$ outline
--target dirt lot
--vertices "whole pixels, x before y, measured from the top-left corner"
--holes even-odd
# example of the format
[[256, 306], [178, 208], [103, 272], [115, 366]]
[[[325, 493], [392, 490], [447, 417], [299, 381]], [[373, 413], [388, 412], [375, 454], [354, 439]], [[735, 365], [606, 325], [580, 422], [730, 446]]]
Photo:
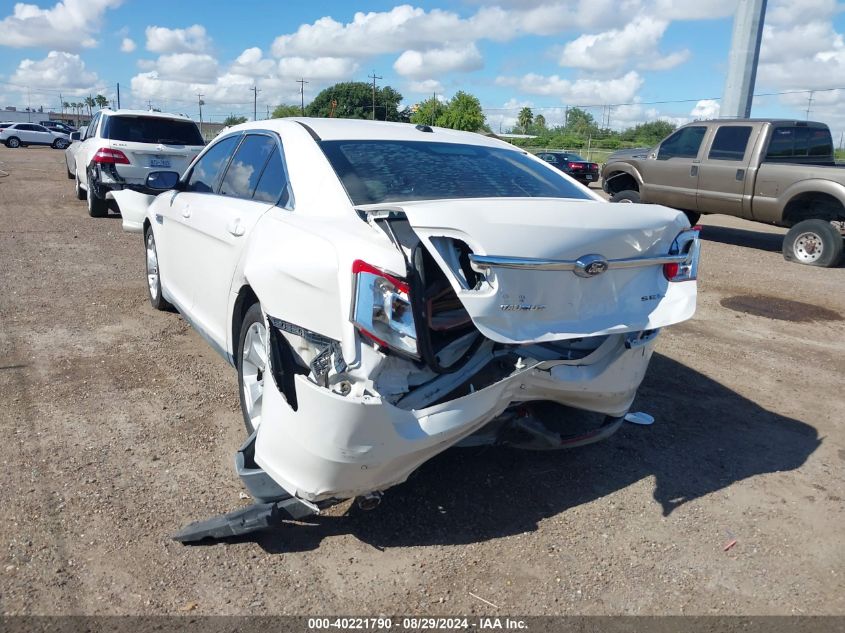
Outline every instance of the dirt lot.
[[779, 230], [723, 217], [705, 218], [700, 307], [694, 320], [665, 331], [636, 407], [658, 418], [652, 427], [627, 426], [606, 443], [570, 452], [534, 454], [502, 450], [453, 450], [427, 464], [406, 484], [391, 490], [378, 510], [344, 517], [345, 505], [306, 524], [231, 543], [185, 548], [167, 537], [186, 523], [245, 504], [231, 459], [243, 436], [235, 374], [175, 313], [155, 313], [146, 301], [141, 237], [122, 233], [118, 218], [92, 220], [72, 191], [59, 150], [0, 148], [0, 230], [0, 461], [0, 606], [4, 613], [291, 613], [740, 614], [845, 614], [845, 429], [843, 425], [845, 361], [845, 268], [824, 271], [783, 262]]

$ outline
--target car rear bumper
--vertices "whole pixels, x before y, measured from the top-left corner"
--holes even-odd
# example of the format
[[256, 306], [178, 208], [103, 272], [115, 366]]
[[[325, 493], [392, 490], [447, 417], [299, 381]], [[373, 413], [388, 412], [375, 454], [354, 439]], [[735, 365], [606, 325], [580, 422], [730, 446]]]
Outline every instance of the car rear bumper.
[[624, 416], [632, 403], [652, 355], [656, 336], [652, 335], [633, 345], [631, 336], [618, 335], [588, 364], [557, 361], [542, 362], [462, 397], [417, 410], [404, 410], [375, 396], [345, 397], [317, 385], [300, 375], [294, 377], [298, 409], [294, 412], [269, 376], [265, 382], [262, 411], [262, 423], [257, 433], [256, 461], [276, 482], [292, 494], [309, 501], [350, 498], [402, 483], [420, 465], [496, 419], [512, 404], [540, 400], [557, 402], [572, 407], [616, 417]]

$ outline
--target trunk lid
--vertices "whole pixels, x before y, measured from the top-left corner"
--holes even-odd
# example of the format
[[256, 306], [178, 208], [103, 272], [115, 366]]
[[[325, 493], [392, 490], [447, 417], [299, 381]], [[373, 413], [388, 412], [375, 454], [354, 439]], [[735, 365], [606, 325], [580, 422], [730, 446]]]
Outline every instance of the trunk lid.
[[[388, 205], [390, 209], [403, 212], [411, 226], [446, 275], [476, 327], [489, 339], [504, 343], [540, 342], [658, 328], [689, 319], [695, 310], [696, 281], [669, 282], [663, 274], [663, 262], [632, 262], [628, 260], [667, 256], [676, 237], [689, 226], [682, 212], [655, 205], [618, 205], [593, 201], [531, 198], [505, 199], [496, 198], [414, 202]], [[491, 256], [499, 263], [488, 266], [477, 261], [471, 266], [483, 276], [467, 279], [466, 260], [461, 268], [459, 242], [464, 242], [475, 256]], [[581, 270], [559, 269], [581, 259]], [[611, 266], [602, 272], [602, 264], [590, 266], [598, 258]]]

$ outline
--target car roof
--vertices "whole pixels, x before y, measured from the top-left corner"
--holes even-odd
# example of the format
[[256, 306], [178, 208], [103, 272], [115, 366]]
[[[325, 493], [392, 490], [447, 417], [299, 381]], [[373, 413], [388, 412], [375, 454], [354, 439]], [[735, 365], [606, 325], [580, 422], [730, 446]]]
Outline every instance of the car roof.
[[183, 120], [191, 120], [188, 116], [184, 114], [161, 112], [146, 110], [118, 109], [118, 110], [104, 109], [99, 111], [108, 116], [139, 116], [161, 118]]
[[243, 131], [254, 129], [281, 131], [292, 121], [306, 128], [315, 140], [397, 140], [456, 143], [503, 148], [524, 152], [519, 148], [508, 143], [472, 132], [467, 132], [432, 126], [420, 126], [409, 123], [390, 122], [354, 119], [293, 117], [289, 118], [260, 120], [241, 124], [230, 128], [226, 132]]

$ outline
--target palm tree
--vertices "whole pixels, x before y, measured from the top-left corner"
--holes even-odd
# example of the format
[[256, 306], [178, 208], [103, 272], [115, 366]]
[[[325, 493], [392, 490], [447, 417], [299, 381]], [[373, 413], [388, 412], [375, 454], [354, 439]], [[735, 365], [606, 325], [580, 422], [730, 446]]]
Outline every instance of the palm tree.
[[518, 117], [518, 125], [521, 129], [523, 133], [527, 133], [529, 127], [533, 122], [533, 113], [530, 107], [523, 107], [520, 111]]
[[70, 109], [70, 103], [66, 101], [65, 100], [62, 104], [62, 114], [64, 114], [64, 112], [66, 109]]
[[97, 106], [101, 109], [105, 107], [109, 104], [109, 100], [105, 96], [101, 94], [97, 94], [94, 100]]
[[95, 100], [89, 95], [89, 96], [85, 98], [84, 103], [85, 107], [86, 105], [88, 109], [89, 118], [93, 116], [92, 109], [96, 104]]

